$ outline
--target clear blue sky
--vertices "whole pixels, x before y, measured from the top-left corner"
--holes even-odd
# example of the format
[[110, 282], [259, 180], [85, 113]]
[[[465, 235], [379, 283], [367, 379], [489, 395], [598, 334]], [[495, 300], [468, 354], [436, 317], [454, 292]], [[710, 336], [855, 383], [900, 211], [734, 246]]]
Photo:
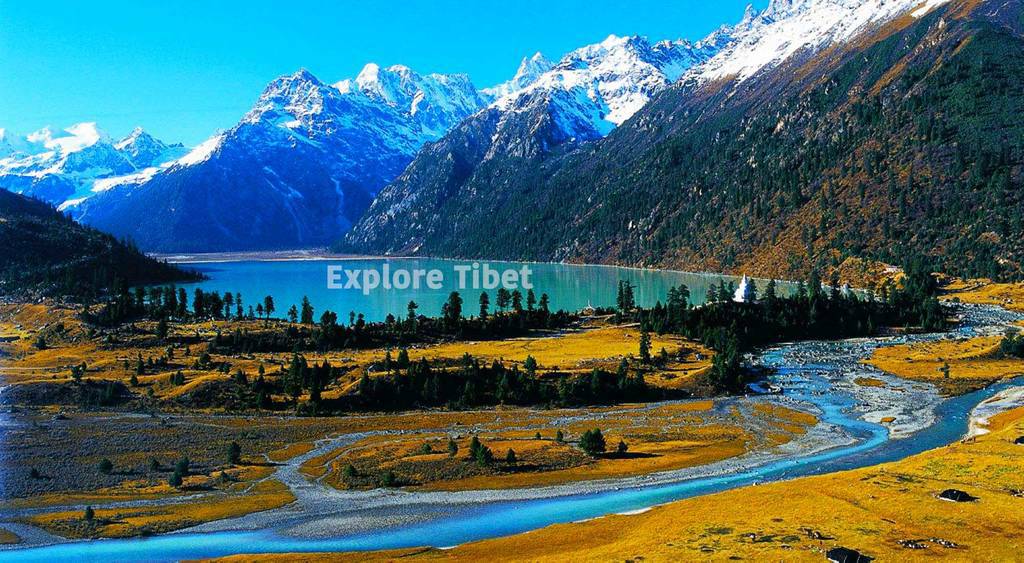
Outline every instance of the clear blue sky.
[[[655, 40], [674, 38], [699, 39], [723, 23], [736, 23], [749, 0], [571, 0], [475, 0], [345, 1], [277, 0], [223, 1], [151, 0], [87, 2], [59, 0], [0, 0], [0, 126], [23, 134], [47, 125], [62, 128], [79, 121], [95, 121], [111, 135], [123, 135], [139, 124], [161, 139], [194, 145], [219, 129], [231, 127], [256, 99], [267, 82], [303, 66], [328, 83], [357, 74], [365, 63], [403, 64], [421, 72], [465, 72], [479, 88], [510, 78], [521, 58], [539, 50], [553, 60], [581, 45], [599, 41], [610, 34], [641, 34]], [[761, 9], [768, 0], [752, 0]]]

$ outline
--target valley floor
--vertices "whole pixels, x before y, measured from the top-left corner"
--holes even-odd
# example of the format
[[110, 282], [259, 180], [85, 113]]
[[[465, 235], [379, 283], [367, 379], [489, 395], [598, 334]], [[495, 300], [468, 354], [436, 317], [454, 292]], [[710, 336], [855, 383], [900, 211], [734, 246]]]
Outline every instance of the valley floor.
[[[803, 434], [816, 418], [796, 410], [709, 400], [651, 406], [639, 405], [577, 409], [503, 407], [463, 411], [436, 410], [395, 414], [350, 414], [332, 417], [296, 417], [287, 412], [232, 411], [223, 407], [193, 404], [189, 398], [231, 382], [234, 374], [194, 365], [200, 349], [219, 332], [281, 330], [281, 323], [246, 320], [172, 324], [169, 335], [180, 342], [170, 347], [154, 338], [156, 323], [140, 322], [99, 332], [81, 322], [76, 309], [53, 304], [0, 304], [2, 399], [9, 405], [0, 412], [0, 479], [4, 483], [0, 519], [16, 527], [29, 524], [59, 538], [126, 537], [167, 532], [283, 506], [296, 499], [277, 477], [281, 468], [333, 436], [340, 443], [303, 462], [301, 473], [332, 488], [367, 490], [389, 485], [424, 490], [470, 490], [478, 488], [515, 488], [638, 475], [701, 465], [779, 446]], [[636, 353], [640, 333], [636, 326], [613, 326], [599, 318], [572, 330], [484, 342], [456, 342], [410, 347], [410, 361], [456, 362], [468, 352], [485, 364], [495, 361], [523, 367], [528, 357], [535, 358], [539, 378], [551, 373], [587, 374], [596, 368], [614, 371], [622, 358]], [[652, 349], [670, 351], [673, 359], [646, 373], [649, 385], [676, 390], [691, 383], [709, 367], [714, 352], [678, 337], [654, 335]], [[380, 371], [383, 349], [316, 354], [310, 360], [342, 366], [341, 376], [322, 393], [328, 398], [354, 392], [361, 372]], [[280, 377], [291, 354], [257, 353], [233, 354], [222, 350], [211, 354], [210, 365], [224, 363], [251, 375], [264, 366], [269, 379]], [[80, 391], [110, 383], [118, 384], [135, 398], [120, 405], [80, 407]], [[593, 458], [579, 451], [578, 438], [599, 419], [611, 452]], [[468, 458], [470, 437], [476, 436], [495, 453], [496, 463], [484, 468]], [[191, 466], [180, 487], [168, 485], [176, 463], [187, 456]], [[226, 455], [231, 442], [242, 447], [242, 458], [231, 462]], [[19, 542], [17, 534], [3, 529], [3, 543]], [[76, 381], [71, 367], [85, 364], [82, 381]], [[448, 439], [456, 440], [460, 454], [446, 453]], [[628, 452], [615, 453], [619, 441], [627, 444]], [[84, 518], [86, 507], [94, 507], [91, 521]], [[190, 346], [179, 344], [187, 338], [201, 343]], [[514, 448], [516, 462], [504, 459]], [[110, 469], [100, 469], [100, 461], [109, 461]], [[140, 374], [139, 357], [148, 359]], [[170, 359], [152, 365], [151, 357]], [[170, 380], [180, 372], [185, 383]], [[346, 465], [358, 472], [345, 476]]]
[[[975, 440], [954, 444], [893, 463], [864, 469], [749, 487], [672, 503], [640, 514], [615, 515], [580, 523], [557, 525], [520, 535], [463, 545], [449, 550], [411, 549], [365, 554], [241, 556], [224, 559], [228, 561], [382, 561], [402, 559], [468, 561], [603, 561], [756, 560], [823, 561], [826, 550], [843, 545], [880, 560], [934, 560], [1008, 561], [1018, 559], [1024, 544], [1024, 446], [1012, 443], [1024, 434], [1024, 409], [1014, 409], [992, 420], [990, 433]], [[963, 489], [979, 499], [962, 504], [938, 499], [938, 493], [950, 488]]]
[[[192, 528], [209, 531], [256, 525], [284, 510], [293, 515], [355, 494], [371, 503], [381, 487], [401, 487], [413, 494], [478, 494], [498, 499], [529, 495], [532, 488], [621, 481], [701, 467], [738, 467], [785, 452], [830, 447], [819, 419], [798, 404], [737, 398], [572, 409], [500, 408], [303, 418], [273, 413], [238, 413], [183, 407], [161, 410], [186, 391], [158, 371], [139, 379], [150, 398], [131, 409], [82, 409], [62, 404], [31, 404], [0, 410], [0, 480], [5, 486], [0, 508], [0, 543], [46, 544], [65, 538], [128, 537]], [[659, 560], [749, 558], [821, 560], [824, 550], [842, 545], [882, 559], [943, 555], [959, 559], [1006, 559], [1024, 544], [1023, 492], [1024, 447], [1012, 443], [1024, 433], [1022, 397], [1011, 388], [977, 409], [972, 439], [881, 466], [737, 489], [675, 502], [638, 513], [549, 527], [516, 536], [465, 544], [450, 550], [414, 549], [374, 553], [265, 556], [273, 560], [426, 558], [520, 560]], [[0, 359], [0, 375], [21, 397], [38, 398], [25, 390], [72, 384], [67, 367], [87, 360], [90, 378], [126, 383], [132, 376], [125, 359], [162, 351], [146, 340], [151, 327], [140, 324], [121, 346], [112, 346], [77, 323], [72, 311], [36, 305], [6, 305], [0, 323], [7, 357]], [[599, 322], [561, 333], [489, 342], [437, 344], [409, 350], [412, 359], [455, 360], [467, 352], [486, 361], [521, 363], [530, 355], [546, 369], [585, 373], [595, 367], [611, 369], [636, 347], [637, 329]], [[932, 383], [947, 394], [958, 394], [1024, 372], [1024, 361], [994, 357], [997, 336], [982, 334], [933, 342], [919, 341], [874, 349], [864, 364], [903, 378]], [[708, 369], [712, 352], [682, 339], [655, 336], [654, 349], [666, 347], [674, 360], [648, 377], [655, 386], [676, 390]], [[876, 375], [848, 379], [855, 396], [921, 394], [918, 383], [903, 384], [876, 370]], [[330, 393], [351, 393], [358, 372], [381, 361], [382, 350], [323, 356], [351, 367]], [[579, 451], [579, 436], [594, 426], [603, 430], [611, 453], [590, 457]], [[947, 298], [1007, 305], [1004, 290], [968, 287]], [[283, 355], [248, 355], [223, 359], [252, 373], [259, 364], [283, 366]], [[492, 449], [498, 462], [484, 468], [466, 456], [473, 436]], [[963, 504], [938, 500], [935, 495], [948, 488], [964, 489], [980, 500]], [[181, 487], [167, 485], [172, 466], [185, 455], [192, 466]], [[897, 432], [914, 417], [885, 417], [886, 398], [873, 416]], [[188, 390], [231, 376], [188, 371]], [[203, 323], [172, 328], [179, 333], [209, 336], [219, 327]], [[39, 334], [57, 335], [44, 350], [31, 345]], [[228, 460], [228, 445], [242, 444], [242, 459]], [[806, 362], [824, 349], [812, 345], [805, 348]], [[264, 323], [244, 321], [236, 326], [258, 331]], [[111, 471], [97, 469], [102, 459], [110, 459]], [[626, 452], [614, 453], [619, 440], [628, 445]], [[87, 506], [95, 507], [91, 520], [83, 517]], [[504, 461], [507, 450], [515, 451], [515, 461]], [[449, 440], [457, 446], [457, 454], [448, 454]]]

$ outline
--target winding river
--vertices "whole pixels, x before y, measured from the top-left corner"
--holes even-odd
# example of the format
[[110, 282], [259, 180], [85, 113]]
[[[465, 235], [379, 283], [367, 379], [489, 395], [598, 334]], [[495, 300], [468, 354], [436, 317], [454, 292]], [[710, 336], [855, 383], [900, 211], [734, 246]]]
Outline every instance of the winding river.
[[[306, 480], [296, 471], [302, 461], [363, 437], [355, 434], [324, 439], [314, 450], [283, 465], [274, 476], [292, 488], [298, 500], [287, 507], [205, 525], [172, 534], [140, 539], [79, 541], [0, 550], [0, 561], [51, 561], [64, 558], [79, 561], [106, 561], [124, 559], [169, 560], [211, 557], [242, 553], [316, 552], [370, 550], [423, 546], [446, 547], [477, 540], [515, 534], [550, 525], [642, 510], [668, 502], [754, 484], [862, 467], [899, 459], [956, 441], [966, 434], [972, 410], [992, 396], [1008, 396], [1023, 384], [1019, 379], [1001, 382], [982, 390], [950, 399], [940, 398], [932, 385], [897, 379], [859, 362], [879, 346], [996, 332], [1023, 317], [995, 307], [961, 306], [962, 322], [954, 334], [923, 335], [788, 344], [764, 351], [758, 360], [778, 369], [771, 379], [785, 390], [781, 395], [731, 400], [780, 402], [815, 412], [821, 422], [804, 436], [769, 452], [755, 452], [706, 466], [639, 477], [512, 491], [419, 492], [391, 491], [342, 492]], [[885, 387], [863, 387], [853, 382], [861, 376], [884, 380]]]

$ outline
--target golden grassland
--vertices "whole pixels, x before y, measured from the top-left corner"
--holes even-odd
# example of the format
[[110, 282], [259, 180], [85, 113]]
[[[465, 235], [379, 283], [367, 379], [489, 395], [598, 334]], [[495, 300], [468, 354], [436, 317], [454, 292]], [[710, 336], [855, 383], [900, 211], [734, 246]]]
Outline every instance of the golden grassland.
[[859, 288], [879, 288], [887, 284], [892, 287], [896, 287], [902, 284], [905, 274], [901, 268], [878, 261], [854, 257], [848, 257], [830, 272], [826, 272], [830, 277], [833, 273], [838, 276], [842, 283], [846, 283]]
[[[155, 341], [156, 323], [148, 321], [133, 323], [130, 330], [119, 331], [112, 343], [92, 333], [77, 317], [79, 310], [52, 304], [0, 305], [0, 337], [19, 337], [6, 345], [10, 356], [4, 360], [3, 373], [6, 384], [71, 381], [71, 367], [86, 363], [85, 378], [129, 383], [136, 372], [137, 359], [159, 359], [167, 355], [167, 346]], [[584, 373], [596, 368], [614, 371], [623, 357], [638, 355], [640, 331], [637, 326], [609, 326], [596, 322], [582, 329], [556, 333], [538, 332], [536, 336], [491, 341], [447, 343], [412, 347], [408, 351], [411, 360], [456, 361], [467, 353], [485, 363], [495, 361], [521, 365], [531, 355], [539, 364], [539, 372]], [[180, 397], [209, 382], [228, 380], [237, 369], [254, 376], [262, 366], [270, 378], [287, 366], [291, 355], [266, 353], [233, 356], [211, 353], [211, 365], [230, 364], [230, 373], [222, 373], [214, 369], [195, 369], [195, 361], [207, 346], [202, 342], [192, 346], [172, 345], [173, 359], [165, 366], [155, 366], [137, 377], [140, 386], [135, 391], [152, 392], [155, 399], [164, 400]], [[653, 334], [651, 352], [658, 353], [663, 349], [671, 356], [666, 365], [644, 375], [649, 385], [671, 389], [685, 388], [710, 368], [713, 351], [679, 336]], [[308, 354], [308, 361], [328, 361], [344, 370], [346, 375], [322, 393], [326, 399], [352, 391], [364, 371], [376, 374], [386, 352], [381, 349]], [[170, 336], [210, 340], [218, 332], [229, 334], [237, 329], [254, 334], [279, 330], [284, 323], [246, 320], [170, 324]], [[170, 376], [180, 370], [187, 382], [183, 385], [173, 385]], [[48, 346], [41, 350], [35, 347], [36, 340], [42, 334]]]
[[[967, 339], [953, 339], [909, 344], [878, 348], [866, 363], [903, 378], [934, 383], [946, 394], [958, 394], [983, 387], [995, 381], [1008, 377], [1024, 374], [1024, 360], [1013, 358], [1002, 358], [998, 353], [1001, 336], [992, 336]], [[948, 378], [945, 370], [948, 365]]]
[[279, 463], [289, 460], [297, 456], [305, 454], [312, 450], [316, 446], [311, 442], [298, 442], [273, 451], [267, 454], [267, 458], [272, 462]]
[[[153, 344], [156, 326], [154, 322], [137, 322], [118, 332], [113, 342], [107, 342], [92, 333], [78, 318], [79, 310], [56, 304], [0, 304], [0, 337], [15, 336], [19, 338], [5, 345], [9, 357], [4, 359], [3, 374], [5, 382], [11, 384], [71, 380], [71, 367], [85, 363], [88, 369], [83, 377], [101, 380], [115, 380], [127, 383], [135, 373], [136, 359], [160, 358], [165, 355], [168, 346]], [[155, 391], [157, 398], [181, 393], [182, 388], [170, 384], [168, 376], [180, 369], [193, 387], [198, 379], [228, 378], [212, 370], [204, 371], [189, 368], [206, 346], [197, 344], [187, 351], [185, 346], [174, 346], [176, 367], [167, 367], [161, 373], [139, 375], [140, 384]], [[170, 335], [211, 339], [218, 330], [229, 332], [237, 329], [257, 332], [268, 329], [263, 321], [224, 321], [183, 324], [172, 323]], [[230, 358], [232, 365], [254, 374], [263, 359], [278, 363], [285, 361], [265, 354], [263, 358]], [[36, 349], [36, 339], [43, 336], [47, 345], [45, 349]]]
[[[500, 427], [514, 420], [529, 424], [543, 420], [531, 410], [498, 409], [493, 411], [419, 412], [320, 418], [264, 416], [258, 417], [240, 417], [192, 415], [166, 427], [156, 424], [143, 426], [126, 423], [111, 426], [111, 420], [118, 420], [116, 413], [68, 413], [63, 425], [73, 424], [68, 440], [78, 443], [89, 443], [95, 434], [131, 432], [123, 438], [139, 444], [138, 449], [77, 448], [69, 450], [50, 439], [46, 426], [37, 427], [38, 438], [29, 440], [44, 447], [28, 458], [20, 459], [21, 466], [11, 468], [12, 475], [26, 479], [30, 468], [39, 466], [48, 480], [54, 480], [55, 490], [0, 500], [0, 508], [10, 509], [41, 508], [66, 505], [91, 504], [95, 507], [119, 501], [167, 499], [201, 492], [205, 494], [242, 491], [273, 473], [275, 465], [312, 450], [315, 441], [332, 435], [390, 430], [413, 431], [425, 428], [447, 428], [454, 432], [483, 425]], [[187, 478], [180, 489], [169, 486], [170, 466], [186, 453], [200, 469]], [[244, 453], [241, 466], [222, 466], [222, 456], [233, 436], [242, 444]], [[61, 473], [48, 470], [38, 459], [57, 455], [73, 462], [73, 469], [63, 469]], [[104, 458], [111, 459], [116, 470], [101, 487], [91, 475], [96, 475], [98, 462]], [[215, 444], [212, 458], [207, 459], [192, 447], [197, 443], [192, 433], [198, 430], [204, 432], [203, 442]], [[179, 440], [180, 445], [170, 450], [150, 449], [155, 432], [171, 439], [167, 447]], [[160, 460], [161, 467], [154, 471], [147, 468], [153, 458]], [[31, 420], [49, 421], [45, 413]], [[563, 416], [579, 411], [564, 410]]]
[[[598, 420], [572, 422], [563, 428], [564, 442], [556, 441], [554, 429], [545, 429], [537, 439], [536, 430], [508, 430], [523, 427], [523, 421], [512, 415], [500, 423], [469, 431], [464, 428], [457, 433], [438, 433], [415, 436], [373, 436], [309, 460], [300, 468], [303, 473], [338, 488], [360, 488], [376, 486], [380, 476], [389, 471], [395, 474], [400, 484], [427, 490], [463, 490], [520, 488], [639, 475], [703, 465], [734, 457], [755, 449], [768, 449], [789, 441], [817, 422], [815, 416], [779, 406], [758, 403], [748, 410], [735, 409], [724, 413], [712, 412], [712, 400], [661, 406], [650, 409], [627, 409], [611, 412]], [[582, 433], [596, 427], [602, 429], [610, 453], [594, 458], [584, 455], [574, 443]], [[469, 444], [474, 435], [493, 451], [496, 461], [492, 467], [480, 468], [468, 458]], [[547, 421], [566, 415], [564, 411], [531, 414]], [[446, 452], [449, 438], [455, 439], [459, 452], [453, 457]], [[627, 444], [628, 450], [623, 456], [614, 452], [620, 440]], [[515, 452], [516, 462], [507, 464], [504, 460], [509, 448]], [[357, 470], [357, 476], [346, 477], [343, 470], [348, 464]], [[762, 430], [756, 433], [751, 429], [756, 426]]]
[[151, 479], [128, 479], [114, 486], [87, 491], [77, 491], [43, 494], [3, 501], [0, 506], [8, 509], [41, 508], [52, 506], [83, 504], [99, 505], [126, 501], [168, 499], [193, 494], [197, 491], [220, 491], [224, 492], [243, 491], [271, 476], [275, 468], [270, 465], [244, 465], [211, 471], [209, 474], [195, 474], [184, 477], [182, 487], [176, 488], [166, 483], [166, 479], [155, 481]]
[[0, 527], [0, 545], [10, 545], [20, 543], [21, 539], [14, 533], [4, 528]]
[[[1024, 447], [1012, 443], [1024, 430], [1024, 408], [993, 417], [992, 432], [971, 442], [960, 442], [899, 461], [874, 467], [755, 486], [676, 502], [639, 514], [610, 516], [586, 522], [558, 525], [515, 536], [467, 544], [449, 550], [413, 549], [365, 554], [310, 554], [237, 556], [226, 560], [243, 561], [387, 561], [414, 557], [425, 560], [492, 561], [640, 561], [725, 560], [822, 561], [826, 550], [842, 545], [881, 560], [902, 561], [958, 560], [991, 561], [1017, 561], [1024, 546], [1024, 499], [1019, 495], [1024, 486]], [[980, 498], [977, 502], [955, 503], [937, 500], [937, 492], [956, 487]]]
[[[412, 362], [424, 358], [430, 360], [457, 360], [467, 353], [487, 363], [498, 360], [510, 366], [516, 364], [521, 367], [529, 355], [537, 361], [539, 373], [554, 371], [565, 373], [587, 372], [596, 367], [614, 371], [623, 357], [638, 354], [640, 332], [637, 326], [601, 326], [547, 336], [476, 342], [456, 342], [410, 349], [409, 354]], [[652, 352], [656, 353], [663, 349], [674, 357], [682, 350], [684, 360], [670, 362], [658, 379], [663, 381], [684, 380], [705, 370], [711, 365], [712, 351], [698, 344], [677, 336], [652, 334]], [[356, 354], [352, 358], [358, 365], [368, 365], [383, 359], [383, 351], [371, 351]], [[649, 376], [648, 383], [654, 383]]]
[[92, 522], [86, 521], [82, 512], [57, 512], [34, 515], [24, 519], [26, 523], [35, 525], [51, 533], [70, 538], [118, 538], [169, 532], [216, 520], [231, 518], [280, 507], [293, 502], [294, 497], [285, 485], [275, 480], [264, 480], [255, 484], [248, 493], [236, 495], [226, 495], [190, 502], [149, 507], [129, 508], [97, 508]]
[[999, 305], [1013, 311], [1024, 312], [1024, 283], [995, 283], [987, 279], [952, 279], [942, 287], [944, 294], [942, 298], [947, 301], [958, 300], [965, 303]]

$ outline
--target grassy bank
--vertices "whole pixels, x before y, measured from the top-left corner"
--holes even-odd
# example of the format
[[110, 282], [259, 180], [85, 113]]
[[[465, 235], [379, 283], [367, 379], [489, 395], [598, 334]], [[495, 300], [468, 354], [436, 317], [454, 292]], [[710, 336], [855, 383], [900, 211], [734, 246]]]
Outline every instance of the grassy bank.
[[[381, 561], [412, 557], [424, 560], [487, 561], [600, 561], [757, 560], [822, 561], [826, 550], [841, 545], [882, 560], [932, 560], [940, 557], [955, 560], [1000, 561], [1016, 560], [1024, 543], [1024, 514], [1020, 490], [1024, 489], [1024, 447], [1012, 443], [1024, 433], [1024, 408], [993, 418], [990, 433], [970, 443], [957, 443], [892, 463], [863, 469], [762, 485], [676, 502], [639, 514], [610, 516], [585, 522], [553, 526], [525, 534], [464, 545], [450, 550], [411, 549], [371, 554], [330, 554], [330, 561]], [[979, 498], [976, 502], [956, 503], [939, 500], [936, 494], [948, 488], [960, 488]], [[309, 555], [234, 556], [233, 561], [307, 561]]]

